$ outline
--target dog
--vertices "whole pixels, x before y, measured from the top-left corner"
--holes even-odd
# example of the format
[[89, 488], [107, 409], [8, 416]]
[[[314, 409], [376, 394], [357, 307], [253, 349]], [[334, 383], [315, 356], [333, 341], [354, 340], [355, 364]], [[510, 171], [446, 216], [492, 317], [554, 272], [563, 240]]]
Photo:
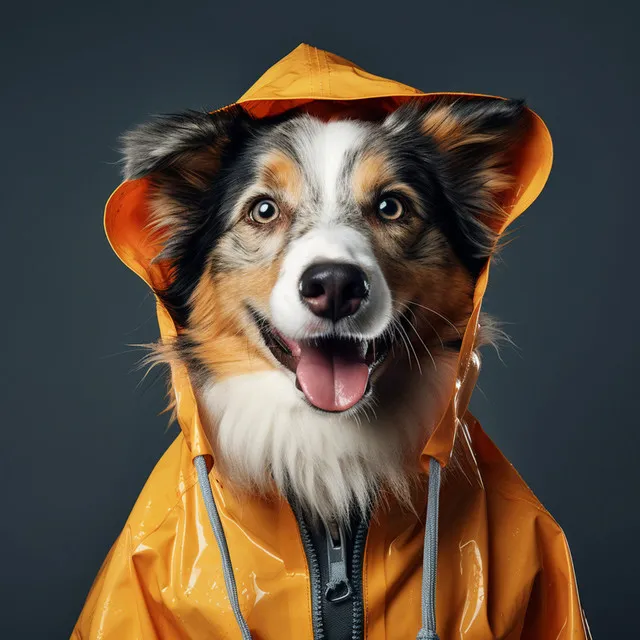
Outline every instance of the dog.
[[[219, 469], [236, 491], [282, 494], [302, 505], [309, 516], [325, 522], [347, 523], [354, 509], [363, 513], [389, 495], [406, 505], [418, 473], [417, 456], [445, 407], [455, 380], [458, 349], [473, 307], [473, 292], [479, 272], [498, 249], [497, 232], [506, 215], [499, 203], [512, 187], [508, 171], [512, 150], [527, 130], [523, 101], [448, 97], [432, 102], [410, 101], [382, 119], [322, 118], [299, 110], [257, 121], [237, 106], [212, 113], [189, 112], [157, 118], [124, 135], [125, 178], [150, 177], [151, 232], [161, 238], [162, 249], [156, 258], [170, 264], [171, 284], [154, 291], [179, 329], [175, 340], [154, 345], [151, 363], [180, 361], [187, 367]], [[493, 338], [492, 322], [485, 318], [477, 347]]]

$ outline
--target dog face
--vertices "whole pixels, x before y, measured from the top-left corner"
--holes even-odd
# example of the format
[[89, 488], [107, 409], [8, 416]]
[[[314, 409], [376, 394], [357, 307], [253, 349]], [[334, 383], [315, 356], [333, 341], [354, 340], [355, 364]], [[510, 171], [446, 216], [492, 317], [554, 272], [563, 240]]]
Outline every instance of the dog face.
[[[199, 393], [212, 418], [212, 436], [224, 468], [240, 483], [261, 487], [274, 478], [282, 490], [293, 490], [326, 519], [346, 511], [354, 500], [364, 507], [371, 498], [371, 486], [401, 487], [406, 456], [420, 438], [415, 425], [425, 426], [425, 415], [437, 413], [438, 401], [451, 387], [456, 350], [472, 310], [473, 289], [478, 272], [493, 251], [502, 214], [499, 203], [511, 186], [507, 177], [511, 150], [525, 127], [522, 103], [480, 99], [462, 102], [409, 103], [381, 121], [321, 120], [300, 112], [273, 120], [253, 121], [239, 109], [209, 115], [192, 113], [160, 119], [126, 136], [127, 177], [151, 176], [153, 225], [165, 242], [159, 258], [171, 263], [172, 283], [157, 292], [179, 328], [178, 339], [160, 352], [186, 362]], [[334, 474], [344, 486], [341, 492], [331, 488]], [[355, 465], [359, 473], [343, 473]], [[362, 430], [363, 416], [370, 426]]]

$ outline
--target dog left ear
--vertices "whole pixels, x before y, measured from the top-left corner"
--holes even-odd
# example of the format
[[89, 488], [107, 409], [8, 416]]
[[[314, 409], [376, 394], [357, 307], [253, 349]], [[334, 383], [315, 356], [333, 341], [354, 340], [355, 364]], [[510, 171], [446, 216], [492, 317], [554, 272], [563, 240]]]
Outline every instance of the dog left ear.
[[429, 103], [412, 102], [399, 109], [387, 119], [387, 127], [402, 129], [403, 122], [412, 121], [435, 151], [433, 165], [444, 198], [455, 211], [457, 220], [464, 235], [475, 248], [476, 258], [489, 257], [495, 248], [497, 234], [507, 217], [505, 207], [514, 188], [514, 163], [520, 143], [525, 137], [530, 125], [529, 111], [522, 100], [504, 100], [497, 98], [448, 98]]
[[505, 195], [513, 188], [513, 172], [514, 152], [526, 133], [529, 123], [528, 113], [523, 100], [505, 100], [493, 98], [472, 98], [446, 103], [434, 103], [422, 116], [421, 131], [435, 142], [443, 157], [445, 173], [461, 204], [468, 208], [468, 213], [493, 229], [500, 226], [506, 213], [503, 209]]

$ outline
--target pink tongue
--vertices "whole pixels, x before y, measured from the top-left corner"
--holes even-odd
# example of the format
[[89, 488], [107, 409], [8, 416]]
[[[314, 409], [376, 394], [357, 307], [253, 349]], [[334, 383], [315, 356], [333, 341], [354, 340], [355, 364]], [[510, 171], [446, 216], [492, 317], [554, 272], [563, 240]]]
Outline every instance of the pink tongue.
[[362, 348], [357, 345], [339, 345], [328, 343], [321, 346], [312, 346], [308, 344], [300, 344], [300, 353], [296, 374], [299, 385], [309, 402], [318, 408], [328, 411], [343, 411], [355, 405], [363, 396], [367, 387], [369, 371]]

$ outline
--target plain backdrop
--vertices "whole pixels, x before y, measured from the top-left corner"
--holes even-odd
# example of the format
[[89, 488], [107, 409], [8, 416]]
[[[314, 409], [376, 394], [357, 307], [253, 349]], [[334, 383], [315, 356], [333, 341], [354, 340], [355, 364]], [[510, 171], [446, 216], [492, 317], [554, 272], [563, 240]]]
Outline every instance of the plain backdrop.
[[517, 348], [505, 347], [501, 359], [488, 352], [472, 406], [481, 422], [564, 529], [570, 542], [583, 602], [595, 639], [630, 637], [637, 634], [639, 505], [638, 438], [638, 249], [640, 222], [636, 194], [638, 182], [638, 8], [634, 3], [484, 1], [363, 3], [117, 2], [21, 3], [3, 7], [0, 43], [0, 173], [2, 356], [1, 505], [0, 638], [67, 638], [94, 577], [152, 467], [177, 432], [160, 413], [165, 405], [165, 381], [135, 369], [142, 352], [126, 345], [152, 341], [157, 334], [152, 300], [141, 281], [115, 259], [102, 232], [102, 208], [119, 179], [117, 136], [151, 114], [191, 108], [213, 109], [233, 101], [268, 67], [303, 41], [345, 56], [370, 71], [430, 91], [453, 90], [522, 97], [546, 120], [555, 142], [555, 164], [546, 190], [517, 225], [517, 232], [493, 271], [485, 309], [504, 320]]

